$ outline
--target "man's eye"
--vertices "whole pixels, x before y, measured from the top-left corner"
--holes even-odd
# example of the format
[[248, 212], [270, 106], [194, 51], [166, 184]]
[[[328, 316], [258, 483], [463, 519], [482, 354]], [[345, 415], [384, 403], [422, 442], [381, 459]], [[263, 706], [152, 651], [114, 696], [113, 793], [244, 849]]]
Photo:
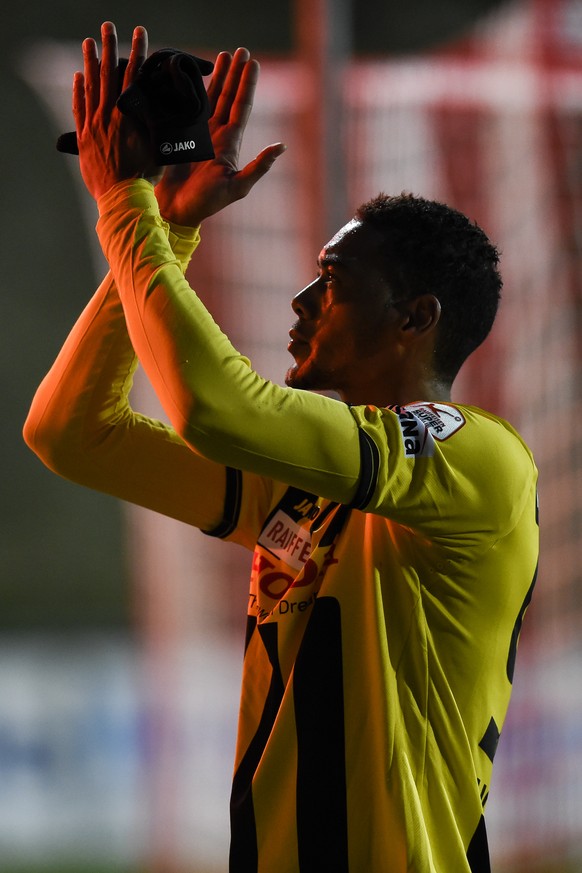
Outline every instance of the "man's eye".
[[328, 285], [335, 281], [336, 281], [336, 277], [334, 273], [325, 271], [320, 271], [318, 277], [318, 281], [322, 282], [326, 285]]

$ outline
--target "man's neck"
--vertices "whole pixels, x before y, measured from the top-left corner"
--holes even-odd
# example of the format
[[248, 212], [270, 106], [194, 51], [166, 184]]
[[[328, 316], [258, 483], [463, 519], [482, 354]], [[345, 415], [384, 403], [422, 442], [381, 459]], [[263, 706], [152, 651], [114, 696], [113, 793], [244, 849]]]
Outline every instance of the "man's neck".
[[451, 384], [437, 379], [432, 379], [409, 385], [393, 386], [363, 386], [352, 391], [340, 392], [340, 396], [343, 401], [351, 405], [367, 405], [381, 407], [397, 405], [402, 406], [415, 402], [427, 401], [434, 402], [451, 402]]

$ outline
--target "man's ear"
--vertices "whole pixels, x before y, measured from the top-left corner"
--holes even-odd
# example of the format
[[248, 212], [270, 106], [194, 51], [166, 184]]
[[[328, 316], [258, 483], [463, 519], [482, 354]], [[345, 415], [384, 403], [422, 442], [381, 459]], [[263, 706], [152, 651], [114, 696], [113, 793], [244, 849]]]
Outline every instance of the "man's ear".
[[401, 329], [408, 332], [409, 336], [414, 335], [427, 334], [433, 330], [439, 322], [441, 314], [441, 306], [440, 302], [436, 296], [432, 294], [424, 294], [407, 301], [403, 301], [399, 306], [404, 317]]

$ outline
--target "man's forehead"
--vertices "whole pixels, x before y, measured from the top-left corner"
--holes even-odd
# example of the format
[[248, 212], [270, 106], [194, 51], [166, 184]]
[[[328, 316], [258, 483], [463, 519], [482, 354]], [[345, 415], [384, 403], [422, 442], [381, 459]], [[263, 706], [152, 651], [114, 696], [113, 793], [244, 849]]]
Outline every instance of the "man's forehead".
[[362, 224], [358, 219], [354, 218], [336, 232], [329, 242], [324, 247], [323, 251], [335, 248], [340, 244], [346, 241], [349, 237], [353, 238]]
[[322, 249], [319, 258], [319, 263], [346, 262], [358, 259], [363, 256], [369, 256], [372, 250], [377, 250], [382, 242], [382, 237], [375, 228], [363, 223], [358, 219], [354, 218], [340, 229]]

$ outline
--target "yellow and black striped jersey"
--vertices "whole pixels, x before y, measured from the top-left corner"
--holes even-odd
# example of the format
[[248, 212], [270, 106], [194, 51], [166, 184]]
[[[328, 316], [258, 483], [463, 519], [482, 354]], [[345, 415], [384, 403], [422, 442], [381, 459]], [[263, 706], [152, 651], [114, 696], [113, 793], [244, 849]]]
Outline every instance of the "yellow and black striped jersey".
[[517, 641], [523, 614], [531, 596], [537, 564], [536, 473], [529, 451], [508, 424], [476, 409], [439, 403], [421, 403], [395, 410], [352, 409], [362, 428], [365, 475], [359, 489], [367, 504], [356, 508], [321, 499], [315, 494], [234, 471], [229, 512], [232, 539], [247, 544], [256, 537], [250, 592], [238, 745], [233, 788], [231, 870], [290, 873], [321, 871], [444, 873], [448, 871], [487, 871], [489, 867], [483, 812], [489, 791], [492, 764], [510, 695]]
[[[230, 873], [489, 873], [483, 812], [489, 791], [493, 759], [508, 704], [521, 622], [532, 592], [537, 566], [536, 470], [530, 451], [507, 423], [477, 409], [448, 403], [417, 402], [403, 408], [349, 407], [331, 398], [276, 386], [261, 378], [222, 334], [186, 280], [183, 271], [198, 236], [182, 237], [161, 220], [151, 185], [139, 179], [119, 184], [100, 199], [99, 234], [112, 272], [82, 316], [39, 391], [28, 439], [61, 474], [175, 517], [254, 550], [233, 792]], [[133, 412], [127, 404], [135, 349], [172, 423], [172, 428]], [[58, 450], [50, 448], [51, 425], [61, 434]]]

